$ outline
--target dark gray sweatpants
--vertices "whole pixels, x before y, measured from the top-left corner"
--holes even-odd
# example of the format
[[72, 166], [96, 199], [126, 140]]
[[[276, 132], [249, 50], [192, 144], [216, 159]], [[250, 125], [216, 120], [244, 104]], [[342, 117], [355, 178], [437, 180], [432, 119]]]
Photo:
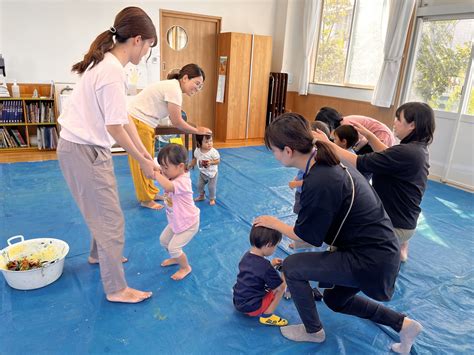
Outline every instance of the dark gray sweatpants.
[[349, 260], [344, 257], [344, 252], [309, 252], [293, 254], [285, 259], [283, 265], [283, 270], [289, 290], [301, 319], [308, 333], [315, 333], [323, 328], [317, 311], [312, 288], [309, 281], [317, 281], [337, 285], [324, 291], [324, 301], [328, 307], [334, 311], [351, 315], [370, 320], [377, 323], [389, 326], [399, 333], [402, 326], [405, 315], [394, 311], [368, 298], [357, 295], [360, 291], [358, 281], [354, 278]]

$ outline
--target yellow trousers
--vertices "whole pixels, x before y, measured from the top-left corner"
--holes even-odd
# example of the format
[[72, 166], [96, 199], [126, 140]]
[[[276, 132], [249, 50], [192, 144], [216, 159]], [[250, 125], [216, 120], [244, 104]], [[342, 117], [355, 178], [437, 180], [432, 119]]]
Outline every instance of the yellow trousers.
[[[153, 201], [160, 190], [154, 185], [154, 180], [146, 178], [142, 171], [138, 162], [129, 155], [128, 159], [137, 199], [141, 202]], [[140, 138], [143, 144], [152, 157], [154, 157], [155, 151], [155, 132], [153, 128], [142, 122], [132, 117], [138, 132]]]

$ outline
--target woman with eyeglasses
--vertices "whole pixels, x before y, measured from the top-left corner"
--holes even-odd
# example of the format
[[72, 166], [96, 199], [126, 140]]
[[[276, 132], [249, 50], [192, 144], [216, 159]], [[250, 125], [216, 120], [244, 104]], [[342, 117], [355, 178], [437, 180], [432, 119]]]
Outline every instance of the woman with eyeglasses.
[[[128, 112], [135, 124], [139, 135], [145, 147], [153, 158], [155, 151], [155, 128], [160, 125], [171, 125], [185, 133], [205, 135], [211, 135], [212, 131], [205, 127], [194, 127], [185, 122], [181, 115], [181, 108], [184, 94], [192, 96], [202, 90], [205, 79], [205, 72], [196, 64], [188, 64], [179, 70], [174, 71], [169, 74], [167, 79], [148, 86], [132, 99], [128, 106]], [[142, 207], [158, 210], [164, 207], [154, 201], [160, 199], [159, 190], [152, 179], [148, 179], [142, 172], [138, 163], [135, 159], [129, 157], [129, 163], [137, 197]]]

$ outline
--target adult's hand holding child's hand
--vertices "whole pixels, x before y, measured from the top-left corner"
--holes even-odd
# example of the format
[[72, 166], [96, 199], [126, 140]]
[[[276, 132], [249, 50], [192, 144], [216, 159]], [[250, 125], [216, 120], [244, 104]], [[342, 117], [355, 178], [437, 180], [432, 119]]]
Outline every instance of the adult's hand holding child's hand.
[[143, 155], [145, 159], [149, 160], [153, 160], [153, 158], [150, 154], [149, 152], [145, 151], [141, 154]]
[[152, 160], [147, 159], [143, 159], [141, 163], [140, 162], [140, 166], [145, 176], [149, 179], [154, 179], [154, 175], [156, 166], [154, 161]]

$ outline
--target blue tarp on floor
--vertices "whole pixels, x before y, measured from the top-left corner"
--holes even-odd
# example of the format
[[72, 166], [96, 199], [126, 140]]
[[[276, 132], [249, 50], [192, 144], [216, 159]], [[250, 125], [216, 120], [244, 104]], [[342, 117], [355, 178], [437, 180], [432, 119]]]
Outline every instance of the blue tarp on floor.
[[[292, 213], [293, 193], [287, 186], [297, 170], [282, 167], [263, 146], [221, 150], [222, 161], [219, 173], [217, 206], [211, 207], [206, 202], [197, 204], [201, 209], [201, 229], [186, 249], [193, 271], [184, 281], [176, 282], [169, 278], [176, 269], [160, 267], [160, 261], [168, 256], [159, 244], [158, 238], [166, 223], [165, 212], [138, 208], [126, 156], [115, 157], [114, 161], [122, 206], [126, 221], [126, 242], [124, 254], [131, 260], [124, 266], [129, 286], [153, 291], [154, 296], [144, 303], [133, 305], [114, 304], [105, 301], [97, 266], [87, 264], [90, 236], [81, 216], [66, 186], [56, 161], [32, 163], [0, 164], [0, 250], [11, 235], [23, 234], [26, 238], [53, 237], [64, 240], [71, 246], [62, 277], [47, 287], [32, 291], [19, 291], [10, 288], [4, 280], [0, 280], [1, 317], [0, 336], [0, 354], [23, 353], [58, 353], [67, 354], [102, 353], [253, 353], [389, 354], [390, 344], [398, 337], [393, 331], [364, 320], [332, 312], [322, 303], [317, 304], [327, 335], [324, 344], [294, 343], [282, 337], [278, 328], [259, 325], [257, 320], [241, 315], [233, 310], [231, 289], [234, 284], [239, 260], [249, 246], [248, 235], [253, 218], [262, 214], [275, 215], [289, 222], [295, 220]], [[410, 259], [401, 269], [394, 298], [386, 304], [420, 321], [426, 327], [411, 352], [421, 354], [462, 354], [472, 351], [474, 325], [473, 194], [430, 181], [422, 206], [423, 212], [415, 238], [410, 242]], [[282, 300], [277, 312], [292, 324], [299, 323], [299, 318], [292, 301]], [[275, 256], [285, 258], [286, 240]], [[197, 182], [197, 172], [193, 171], [193, 181]]]

